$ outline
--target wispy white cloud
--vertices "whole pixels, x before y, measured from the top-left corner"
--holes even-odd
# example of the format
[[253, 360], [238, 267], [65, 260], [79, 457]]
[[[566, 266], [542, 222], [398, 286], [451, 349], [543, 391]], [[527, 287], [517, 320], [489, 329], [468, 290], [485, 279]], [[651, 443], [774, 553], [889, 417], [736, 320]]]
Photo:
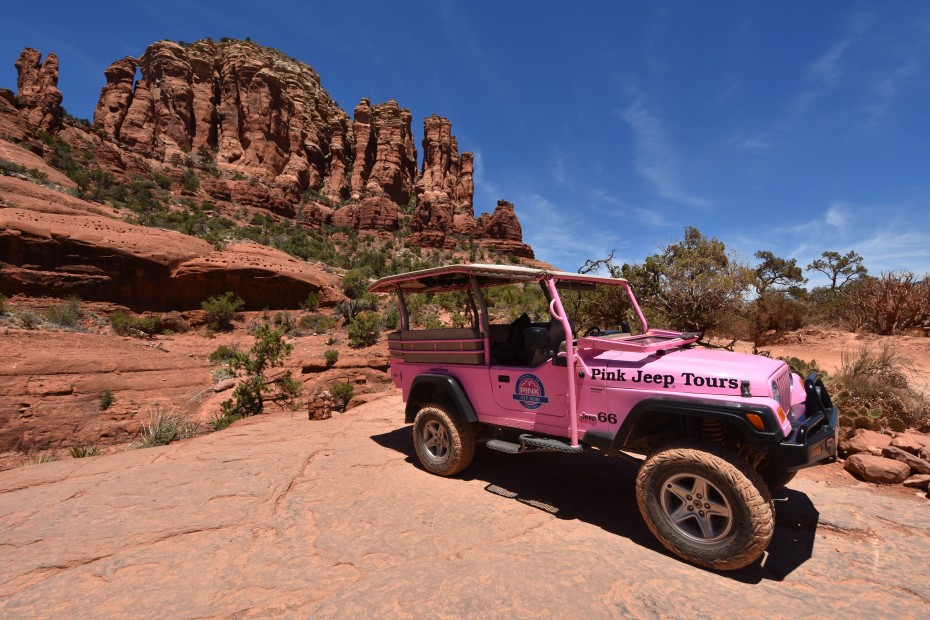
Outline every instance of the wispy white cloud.
[[844, 57], [851, 46], [859, 40], [866, 31], [873, 18], [869, 13], [859, 12], [851, 16], [846, 33], [823, 54], [808, 65], [803, 80], [804, 86], [791, 103], [789, 107], [790, 113], [794, 115], [800, 115], [806, 113], [816, 102], [841, 83], [847, 72], [844, 62]]
[[643, 96], [631, 88], [631, 103], [619, 113], [621, 117], [631, 128], [633, 135], [635, 159], [634, 168], [638, 175], [648, 182], [659, 196], [664, 199], [680, 205], [708, 210], [714, 206], [710, 201], [687, 190], [681, 180], [680, 157], [667, 135], [667, 131], [661, 120], [648, 108]]
[[584, 220], [583, 214], [579, 213], [576, 208], [563, 208], [538, 193], [518, 194], [515, 206], [523, 226], [524, 240], [533, 247], [539, 259], [566, 270], [573, 271], [582, 265], [585, 260], [602, 258], [608, 255], [611, 251], [626, 245], [616, 234], [601, 226], [592, 225]]
[[825, 221], [830, 225], [842, 231], [847, 229], [849, 222], [849, 215], [847, 211], [847, 204], [840, 202], [834, 202], [827, 210], [825, 216]]

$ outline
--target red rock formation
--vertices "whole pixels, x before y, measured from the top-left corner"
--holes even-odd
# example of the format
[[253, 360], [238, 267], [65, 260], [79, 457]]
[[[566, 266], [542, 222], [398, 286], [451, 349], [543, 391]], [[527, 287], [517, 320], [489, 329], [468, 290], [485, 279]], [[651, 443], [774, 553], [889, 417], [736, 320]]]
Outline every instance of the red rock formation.
[[236, 244], [217, 252], [209, 243], [177, 232], [134, 225], [96, 213], [96, 207], [70, 196], [65, 207], [60, 193], [15, 178], [0, 176], [0, 193], [19, 208], [0, 208], [0, 292], [7, 295], [58, 296], [77, 295], [83, 299], [115, 302], [137, 310], [177, 310], [198, 308], [205, 298], [231, 290], [246, 301], [247, 308], [296, 308], [312, 292], [317, 292], [322, 303], [331, 304], [343, 299], [338, 278], [273, 248], [249, 243]]
[[[329, 97], [312, 68], [279, 52], [245, 41], [216, 42], [207, 39], [188, 44], [161, 41], [149, 46], [139, 60], [128, 56], [112, 64], [105, 72], [106, 79], [93, 119], [104, 139], [97, 139], [77, 124], [64, 126], [57, 135], [78, 151], [92, 150], [94, 164], [111, 173], [118, 184], [157, 172], [175, 180], [166, 201], [175, 202], [178, 195], [196, 201], [209, 200], [228, 216], [240, 212], [241, 207], [264, 209], [292, 219], [299, 214], [308, 226], [334, 225], [381, 233], [395, 231], [409, 214], [414, 244], [451, 250], [467, 236], [484, 245], [521, 256], [533, 256], [523, 240], [512, 206], [476, 222], [473, 209], [473, 154], [460, 153], [448, 119], [433, 115], [424, 121], [422, 170], [418, 169], [410, 113], [393, 100], [375, 105], [365, 98], [356, 106], [353, 120]], [[56, 87], [58, 62], [52, 54], [40, 65], [38, 52], [26, 49], [20, 58], [20, 95], [0, 91], [0, 129], [5, 135], [37, 145], [35, 123], [53, 130], [61, 97]], [[200, 178], [194, 189], [181, 182], [193, 170]], [[418, 197], [416, 209], [410, 212], [414, 192]]]
[[504, 200], [499, 200], [493, 214], [483, 213], [477, 223], [479, 237], [482, 244], [493, 247], [502, 254], [512, 254], [519, 257], [534, 259], [533, 249], [522, 241], [522, 228], [516, 215], [513, 204]]
[[101, 90], [98, 103], [94, 113], [94, 123], [101, 128], [107, 135], [118, 137], [120, 133], [120, 127], [125, 117], [132, 99], [135, 74], [139, 62], [134, 58], [128, 56], [113, 63], [104, 73], [107, 83]]
[[363, 230], [396, 230], [400, 208], [408, 203], [412, 194], [417, 175], [417, 153], [412, 140], [410, 111], [400, 108], [395, 100], [373, 106], [368, 99], [362, 99], [356, 108], [353, 129], [355, 140], [355, 155], [351, 183], [351, 197], [361, 202], [350, 204], [334, 214], [334, 223]]
[[411, 229], [416, 233], [414, 237], [419, 244], [431, 247], [454, 247], [454, 240], [445, 238], [447, 234], [472, 235], [477, 228], [473, 210], [473, 157], [471, 153], [463, 153], [460, 157], [456, 140], [451, 133], [451, 123], [448, 119], [434, 115], [424, 120], [424, 136], [422, 144], [424, 151], [422, 174], [417, 184], [418, 206], [411, 220]]
[[124, 60], [109, 68], [94, 121], [109, 137], [131, 148], [167, 159], [171, 154], [198, 149], [216, 149], [219, 168], [281, 185], [294, 201], [306, 188], [320, 190], [332, 199], [341, 200], [348, 196], [347, 166], [348, 118], [323, 89], [316, 73], [308, 66], [273, 50], [245, 41], [216, 42], [204, 39], [186, 46], [163, 40], [147, 48], [139, 63], [142, 76], [129, 97], [125, 96], [130, 64]]
[[59, 65], [57, 57], [54, 53], [50, 53], [44, 62], [40, 62], [41, 53], [31, 48], [25, 48], [15, 64], [18, 74], [18, 92], [16, 96], [17, 104], [29, 125], [43, 131], [49, 132], [58, 130], [61, 126], [63, 111], [61, 107], [62, 94], [57, 87], [59, 72]]

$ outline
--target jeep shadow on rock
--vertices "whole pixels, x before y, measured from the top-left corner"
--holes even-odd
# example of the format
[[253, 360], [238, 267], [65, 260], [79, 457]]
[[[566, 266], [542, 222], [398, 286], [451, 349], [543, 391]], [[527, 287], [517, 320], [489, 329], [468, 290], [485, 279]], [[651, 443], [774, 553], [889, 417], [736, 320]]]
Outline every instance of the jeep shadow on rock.
[[[774, 536], [774, 507], [770, 489], [785, 485], [802, 468], [836, 458], [837, 411], [819, 377], [794, 375], [784, 362], [765, 357], [694, 347], [699, 335], [650, 328], [626, 280], [514, 266], [472, 264], [446, 266], [382, 278], [369, 288], [373, 293], [396, 293], [401, 327], [388, 335], [392, 379], [402, 390], [417, 456], [426, 470], [440, 476], [453, 476], [472, 463], [477, 444], [508, 454], [547, 451], [580, 453], [588, 448], [627, 458], [634, 454], [640, 464], [636, 480], [637, 503], [648, 528], [668, 550], [697, 565], [724, 571], [744, 567], [758, 559]], [[484, 293], [489, 288], [513, 284], [542, 287], [551, 319], [534, 323], [524, 314], [508, 325], [491, 323]], [[468, 326], [446, 329], [411, 329], [407, 305], [411, 295], [457, 292]], [[625, 321], [614, 331], [586, 324], [580, 335], [566, 310], [587, 303], [602, 303], [609, 298], [638, 319], [639, 327], [631, 331]]]

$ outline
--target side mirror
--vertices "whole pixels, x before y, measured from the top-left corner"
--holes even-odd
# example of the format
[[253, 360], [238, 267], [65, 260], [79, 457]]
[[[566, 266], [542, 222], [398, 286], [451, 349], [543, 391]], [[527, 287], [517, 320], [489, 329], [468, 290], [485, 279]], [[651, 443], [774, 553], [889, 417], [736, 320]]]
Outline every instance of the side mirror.
[[526, 348], [532, 351], [544, 351], [548, 349], [550, 344], [550, 337], [548, 329], [537, 327], [531, 327], [524, 330], [523, 335]]

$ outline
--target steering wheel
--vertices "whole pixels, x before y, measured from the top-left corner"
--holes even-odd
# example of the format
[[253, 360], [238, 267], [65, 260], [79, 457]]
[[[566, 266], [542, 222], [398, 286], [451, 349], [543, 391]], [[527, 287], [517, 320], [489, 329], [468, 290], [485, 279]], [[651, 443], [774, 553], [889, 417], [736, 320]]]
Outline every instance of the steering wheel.
[[602, 331], [601, 330], [598, 326], [591, 326], [584, 332], [583, 336], [586, 337], [590, 336], [593, 334], [598, 334]]

